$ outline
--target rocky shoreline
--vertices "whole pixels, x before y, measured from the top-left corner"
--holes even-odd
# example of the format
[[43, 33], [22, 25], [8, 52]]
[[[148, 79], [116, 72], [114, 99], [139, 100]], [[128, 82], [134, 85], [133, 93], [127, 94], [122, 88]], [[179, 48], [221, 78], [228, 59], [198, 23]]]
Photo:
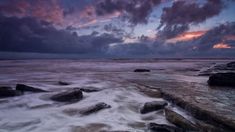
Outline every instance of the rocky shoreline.
[[[182, 88], [176, 89], [166, 88], [159, 88], [154, 81], [150, 82], [145, 80], [143, 84], [137, 80], [138, 81], [127, 82], [130, 84], [138, 85], [137, 89], [141, 93], [143, 93], [150, 97], [164, 99], [161, 101], [157, 100], [145, 102], [140, 106], [134, 109], [139, 113], [140, 116], [161, 111], [163, 111], [165, 119], [170, 123], [168, 124], [164, 124], [156, 122], [146, 122], [146, 130], [153, 132], [189, 132], [193, 131], [204, 132], [231, 132], [235, 131], [235, 118], [229, 116], [230, 113], [225, 114], [226, 112], [216, 108], [212, 109], [213, 105], [211, 104], [206, 106], [199, 101], [195, 99], [192, 95], [192, 93], [196, 94], [199, 99], [204, 97], [199, 97], [198, 91], [190, 91], [191, 93], [187, 93], [187, 89]], [[0, 98], [5, 99], [10, 97], [14, 97], [23, 96], [29, 94], [33, 94], [42, 93], [49, 94], [48, 99], [59, 104], [71, 104], [75, 103], [79, 104], [80, 100], [86, 100], [87, 95], [102, 91], [103, 90], [95, 87], [81, 87], [79, 88], [75, 87], [69, 90], [64, 90], [60, 92], [51, 91], [28, 85], [24, 84], [16, 84], [15, 89], [7, 86], [0, 87]], [[235, 73], [232, 71], [235, 70], [235, 62], [231, 62], [231, 63], [220, 65], [207, 70], [208, 81], [208, 86], [216, 87], [222, 90], [226, 87], [233, 88], [235, 81]], [[98, 103], [94, 103], [88, 106], [81, 108], [68, 108], [61, 110], [65, 115], [73, 117], [74, 116], [84, 117], [85, 116], [92, 116], [100, 112], [113, 108], [112, 104], [106, 102], [100, 101]], [[152, 70], [146, 69], [137, 69], [131, 72], [137, 73], [135, 75], [143, 77], [143, 75], [150, 76], [149, 73], [151, 74]], [[73, 83], [68, 82], [64, 81], [58, 81], [57, 85], [65, 87], [73, 87]], [[220, 70], [225, 71], [229, 72], [220, 72]], [[176, 109], [181, 109], [182, 108], [181, 112]], [[122, 79], [126, 81], [124, 77]], [[206, 95], [208, 93], [202, 93]], [[210, 70], [210, 75], [208, 72]], [[183, 111], [184, 114], [181, 113]]]

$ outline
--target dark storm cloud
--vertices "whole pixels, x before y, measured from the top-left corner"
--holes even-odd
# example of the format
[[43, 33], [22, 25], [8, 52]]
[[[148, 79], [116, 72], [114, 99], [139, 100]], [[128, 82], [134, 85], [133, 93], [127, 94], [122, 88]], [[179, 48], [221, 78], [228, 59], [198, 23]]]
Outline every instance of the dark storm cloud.
[[[206, 33], [200, 37], [193, 39], [189, 41], [183, 41], [175, 43], [168, 43], [164, 41], [159, 40], [153, 41], [155, 42], [140, 41], [136, 43], [126, 44], [121, 44], [115, 45], [109, 48], [109, 54], [114, 54], [114, 56], [135, 57], [235, 57], [235, 22], [231, 22], [229, 23], [225, 23], [218, 26], [210, 30]], [[215, 49], [213, 46], [220, 43], [222, 43], [227, 45], [231, 47], [226, 49], [220, 48]]]
[[96, 7], [95, 6], [97, 15], [104, 15], [111, 14], [117, 12], [123, 13], [121, 14], [124, 15], [124, 18], [129, 20], [129, 22], [135, 25], [138, 24], [147, 23], [148, 21], [149, 16], [155, 6], [159, 5], [161, 2], [161, 0], [102, 0], [101, 2], [97, 2]]
[[118, 36], [122, 36], [126, 35], [126, 33], [124, 29], [120, 29], [122, 28], [116, 26], [112, 24], [107, 24], [105, 25], [104, 26], [104, 31], [111, 33]]
[[31, 52], [50, 53], [88, 53], [92, 54], [97, 53], [103, 53], [108, 47], [110, 43], [122, 42], [121, 38], [117, 38], [112, 35], [108, 34], [103, 34], [99, 35], [95, 34], [79, 36], [78, 37], [76, 33], [72, 33], [67, 30], [59, 30], [55, 28], [49, 23], [35, 20], [35, 19], [28, 17], [21, 18], [0, 16], [0, 50], [3, 51]]
[[160, 29], [163, 27], [163, 29], [159, 31], [159, 36], [165, 38], [170, 38], [175, 37], [175, 36], [188, 30], [191, 23], [192, 24], [198, 24], [205, 21], [207, 19], [217, 15], [221, 12], [224, 6], [222, 0], [207, 0], [207, 2], [203, 5], [198, 4], [200, 3], [185, 1], [178, 1], [174, 2], [172, 6], [163, 8], [163, 12], [161, 16], [160, 26], [157, 28]]
[[[230, 22], [228, 23], [222, 24], [219, 26], [214, 28], [209, 31], [204, 35], [191, 43], [196, 46], [198, 46], [197, 47], [199, 51], [203, 51], [210, 50], [216, 44], [220, 43], [224, 43], [230, 45], [231, 47], [235, 48], [235, 22]], [[235, 55], [235, 52], [234, 53]]]

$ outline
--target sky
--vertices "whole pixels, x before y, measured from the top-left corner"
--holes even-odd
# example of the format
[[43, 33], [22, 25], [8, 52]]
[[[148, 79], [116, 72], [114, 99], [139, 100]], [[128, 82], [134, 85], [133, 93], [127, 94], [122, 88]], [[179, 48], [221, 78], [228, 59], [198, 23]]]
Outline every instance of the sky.
[[63, 55], [72, 54], [78, 57], [95, 58], [153, 58], [170, 57], [175, 58], [198, 57], [228, 57], [235, 58], [235, 0], [0, 0], [0, 57], [5, 53], [31, 53], [54, 54], [59, 54]]

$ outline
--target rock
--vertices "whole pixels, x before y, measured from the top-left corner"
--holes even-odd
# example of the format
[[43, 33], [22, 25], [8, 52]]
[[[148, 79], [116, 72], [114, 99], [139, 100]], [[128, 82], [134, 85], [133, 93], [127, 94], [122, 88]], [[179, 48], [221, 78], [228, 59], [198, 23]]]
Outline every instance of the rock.
[[1, 86], [0, 89], [1, 91], [1, 89], [6, 90], [12, 90], [12, 87], [5, 86]]
[[217, 73], [228, 71], [235, 71], [235, 62], [229, 62], [231, 63], [223, 64], [218, 64], [211, 67], [205, 70], [199, 71], [201, 72], [197, 75], [202, 76], [209, 76], [214, 74]]
[[115, 131], [98, 131], [101, 132], [131, 132], [129, 131], [125, 131], [119, 130], [121, 131], [117, 130]]
[[148, 129], [154, 132], [183, 132], [183, 130], [179, 128], [172, 126], [171, 126], [164, 124], [150, 123], [148, 125]]
[[61, 85], [70, 85], [70, 83], [62, 81], [59, 81], [58, 84]]
[[195, 125], [190, 121], [185, 118], [181, 115], [174, 111], [169, 108], [165, 108], [165, 115], [167, 120], [173, 124], [177, 126], [186, 130], [198, 130], [196, 126], [197, 125]]
[[74, 90], [63, 92], [52, 96], [50, 99], [54, 101], [63, 102], [75, 102], [81, 100], [83, 97], [82, 91], [78, 89], [74, 89]]
[[80, 111], [79, 113], [83, 115], [88, 115], [99, 111], [105, 109], [111, 108], [111, 106], [105, 103], [101, 102], [102, 103], [98, 103], [85, 109]]
[[79, 88], [81, 91], [89, 93], [92, 92], [97, 92], [102, 90], [97, 88], [91, 87], [85, 87], [83, 88]]
[[230, 131], [225, 130], [222, 128], [217, 127], [210, 124], [208, 124], [204, 122], [200, 121], [198, 121], [195, 123], [199, 126], [200, 130], [200, 131], [205, 132], [226, 132], [224, 131], [228, 132]]
[[234, 68], [235, 70], [235, 61], [233, 62], [227, 63], [227, 67]]
[[17, 84], [16, 86], [16, 90], [23, 92], [27, 92], [25, 91], [32, 92], [48, 92], [48, 91], [37, 88], [36, 88], [22, 84]]
[[4, 98], [17, 96], [21, 95], [21, 92], [15, 90], [4, 88], [1, 87], [0, 90], [0, 98]]
[[[164, 99], [165, 99], [182, 108], [188, 112], [195, 118], [198, 120], [200, 120], [208, 123], [221, 129], [223, 129], [227, 132], [234, 132], [235, 130], [235, 123], [233, 119], [234, 119], [232, 113], [227, 113], [227, 111], [221, 111], [221, 109], [215, 108], [212, 112], [211, 108], [213, 108], [209, 103], [205, 105], [203, 103], [203, 106], [200, 106], [200, 104], [194, 103], [193, 102], [191, 99], [185, 98], [187, 94], [180, 96], [179, 95], [181, 91], [177, 93], [178, 92], [169, 92], [170, 90], [168, 89], [167, 91], [163, 90], [161, 90]], [[200, 129], [203, 128], [202, 125], [198, 125], [198, 123], [197, 126], [199, 126]], [[193, 99], [194, 97], [192, 93]], [[226, 106], [225, 110], [227, 108]], [[210, 131], [213, 132], [215, 131]], [[185, 92], [187, 92], [186, 90]], [[213, 104], [212, 106], [214, 106]], [[221, 132], [223, 132], [222, 130]]]
[[150, 72], [150, 70], [148, 69], [135, 69], [134, 72]]
[[154, 102], [149, 102], [145, 103], [143, 107], [141, 108], [140, 113], [143, 114], [144, 114], [155, 111], [162, 109], [166, 106], [167, 106], [167, 102], [165, 101], [152, 101]]
[[217, 73], [215, 74], [214, 74], [209, 77], [208, 84], [211, 86], [235, 86], [235, 73]]

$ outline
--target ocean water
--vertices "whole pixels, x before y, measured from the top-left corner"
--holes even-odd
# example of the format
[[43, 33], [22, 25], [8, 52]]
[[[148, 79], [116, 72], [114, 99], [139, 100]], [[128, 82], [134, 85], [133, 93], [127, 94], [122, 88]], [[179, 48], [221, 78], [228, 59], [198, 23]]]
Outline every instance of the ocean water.
[[[154, 96], [154, 90], [139, 84], [137, 79], [146, 83], [150, 80], [155, 80], [156, 86], [165, 87], [173, 87], [174, 84], [183, 83], [187, 87], [197, 86], [198, 85], [203, 86], [203, 90], [208, 91], [207, 81], [208, 77], [204, 76], [198, 76], [199, 72], [217, 64], [221, 64], [229, 62], [231, 60], [192, 60], [188, 59], [186, 60], [8, 60], [0, 61], [0, 86], [8, 86], [15, 87], [16, 83], [21, 83], [47, 90], [52, 92], [44, 93], [27, 93], [22, 96], [0, 99], [0, 132], [24, 132], [28, 131], [33, 132], [84, 132], [107, 131], [132, 131], [137, 132], [148, 131], [146, 124], [153, 122], [172, 125], [165, 119], [163, 111], [152, 112], [148, 114], [141, 115], [139, 111], [140, 107], [146, 102], [164, 99]], [[49, 99], [51, 95], [74, 88], [85, 88], [88, 87], [94, 87], [102, 91], [91, 93], [84, 93], [84, 98], [78, 102], [69, 104], [54, 102]], [[77, 114], [69, 114], [65, 111], [76, 110], [80, 110], [100, 102], [104, 102], [112, 107], [107, 109], [86, 116]], [[132, 71], [137, 68], [142, 68], [151, 69], [151, 73], [136, 73]], [[58, 81], [63, 81], [71, 83], [71, 85], [65, 86], [58, 85]]]

